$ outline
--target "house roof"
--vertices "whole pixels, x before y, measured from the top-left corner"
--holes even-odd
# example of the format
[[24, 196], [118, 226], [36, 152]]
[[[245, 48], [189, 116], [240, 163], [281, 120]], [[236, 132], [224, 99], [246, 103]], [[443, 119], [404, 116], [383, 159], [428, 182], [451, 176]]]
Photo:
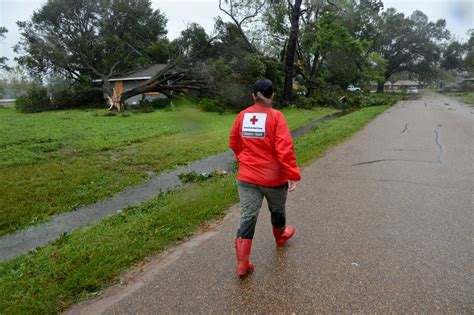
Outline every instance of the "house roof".
[[[147, 67], [140, 69], [134, 71], [127, 74], [121, 75], [112, 76], [109, 80], [110, 82], [117, 81], [141, 80], [148, 80], [154, 75], [165, 68], [168, 64], [154, 64]], [[93, 80], [93, 82], [101, 82], [101, 79], [95, 79], [97, 80]]]
[[417, 86], [418, 84], [418, 82], [409, 80], [399, 80], [397, 81], [392, 85], [397, 86]]
[[[379, 84], [378, 83], [377, 81], [369, 81], [369, 85], [375, 86]], [[392, 84], [390, 83], [392, 82], [388, 81], [384, 83], [385, 86], [390, 85]]]

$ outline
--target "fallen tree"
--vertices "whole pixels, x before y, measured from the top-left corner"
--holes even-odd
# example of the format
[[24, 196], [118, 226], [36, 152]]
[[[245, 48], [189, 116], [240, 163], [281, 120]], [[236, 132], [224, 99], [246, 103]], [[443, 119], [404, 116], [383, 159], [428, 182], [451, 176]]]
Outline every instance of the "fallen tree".
[[206, 75], [205, 67], [201, 66], [197, 66], [186, 68], [178, 66], [179, 60], [177, 60], [166, 67], [151, 77], [151, 78], [141, 85], [135, 88], [126, 91], [110, 99], [111, 105], [109, 110], [115, 107], [119, 110], [119, 104], [132, 97], [140, 94], [152, 92], [158, 92], [163, 94], [170, 98], [172, 97], [173, 92], [184, 93], [189, 93], [193, 90], [201, 91], [210, 89], [210, 82]]

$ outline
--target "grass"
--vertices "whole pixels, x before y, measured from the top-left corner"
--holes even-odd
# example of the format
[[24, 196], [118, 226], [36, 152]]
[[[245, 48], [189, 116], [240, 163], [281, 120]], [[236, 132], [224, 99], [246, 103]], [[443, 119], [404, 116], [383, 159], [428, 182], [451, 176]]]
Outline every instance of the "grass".
[[474, 105], [474, 92], [447, 92], [446, 95], [451, 96], [465, 103], [470, 105]]
[[[230, 113], [222, 115], [203, 112], [183, 98], [177, 104], [177, 110], [169, 112], [160, 111], [144, 114], [127, 113], [110, 116], [103, 110], [75, 110], [48, 112], [33, 114], [21, 114], [10, 108], [0, 108], [0, 192], [0, 236], [46, 220], [52, 215], [77, 208], [110, 196], [128, 186], [143, 182], [148, 176], [227, 150], [229, 128], [236, 116]], [[318, 108], [312, 111], [293, 109], [283, 110], [292, 129], [335, 111], [327, 108]]]
[[[158, 196], [145, 204], [129, 208], [92, 226], [80, 229], [38, 250], [0, 264], [0, 313], [13, 314], [56, 314], [77, 301], [96, 296], [106, 287], [117, 282], [117, 276], [134, 264], [142, 260], [148, 255], [159, 252], [193, 233], [207, 221], [221, 217], [229, 206], [237, 202], [238, 196], [233, 176], [216, 177], [206, 182], [196, 183], [174, 192]], [[298, 160], [301, 165], [307, 164], [323, 154], [328, 148], [347, 139], [363, 127], [378, 114], [385, 110], [387, 106], [369, 107], [335, 120], [324, 123], [295, 142]]]
[[464, 103], [469, 104], [474, 104], [474, 92], [469, 92], [464, 95], [463, 95], [462, 99]]

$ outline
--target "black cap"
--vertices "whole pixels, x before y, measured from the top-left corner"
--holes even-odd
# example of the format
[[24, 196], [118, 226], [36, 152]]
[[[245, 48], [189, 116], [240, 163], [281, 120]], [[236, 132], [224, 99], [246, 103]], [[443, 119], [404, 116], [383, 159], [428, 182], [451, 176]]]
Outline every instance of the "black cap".
[[273, 85], [271, 81], [267, 79], [260, 79], [255, 82], [253, 90], [254, 95], [258, 94], [257, 93], [257, 92], [261, 92], [263, 96], [268, 97], [266, 98], [271, 98], [273, 94]]

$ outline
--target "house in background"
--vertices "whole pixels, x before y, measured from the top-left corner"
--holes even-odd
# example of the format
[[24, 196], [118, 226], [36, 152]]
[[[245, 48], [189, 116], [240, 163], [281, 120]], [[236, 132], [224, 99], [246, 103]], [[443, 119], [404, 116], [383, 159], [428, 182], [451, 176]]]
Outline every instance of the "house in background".
[[460, 85], [463, 87], [469, 87], [474, 88], [474, 77], [472, 78], [466, 78], [461, 80]]
[[[143, 84], [148, 80], [154, 75], [165, 68], [168, 64], [155, 64], [145, 68], [135, 71], [125, 75], [112, 76], [109, 80], [112, 84], [118, 94], [119, 94], [137, 87]], [[166, 96], [158, 92], [150, 92], [141, 94], [131, 97], [124, 102], [129, 105], [138, 105], [141, 100], [148, 100], [150, 101], [159, 98], [166, 98]], [[101, 82], [101, 80], [93, 80], [93, 82]]]
[[393, 90], [393, 86], [391, 81], [386, 81], [384, 84], [384, 92], [388, 92]]
[[397, 91], [401, 90], [405, 90], [411, 87], [419, 87], [419, 83], [415, 81], [407, 80], [397, 80], [392, 86], [393, 90]]
[[[378, 83], [374, 81], [370, 81], [368, 85], [365, 88], [372, 92], [376, 92], [378, 88]], [[388, 81], [384, 83], [384, 89], [383, 87], [384, 92], [387, 92], [392, 90], [392, 83], [389, 81]]]

